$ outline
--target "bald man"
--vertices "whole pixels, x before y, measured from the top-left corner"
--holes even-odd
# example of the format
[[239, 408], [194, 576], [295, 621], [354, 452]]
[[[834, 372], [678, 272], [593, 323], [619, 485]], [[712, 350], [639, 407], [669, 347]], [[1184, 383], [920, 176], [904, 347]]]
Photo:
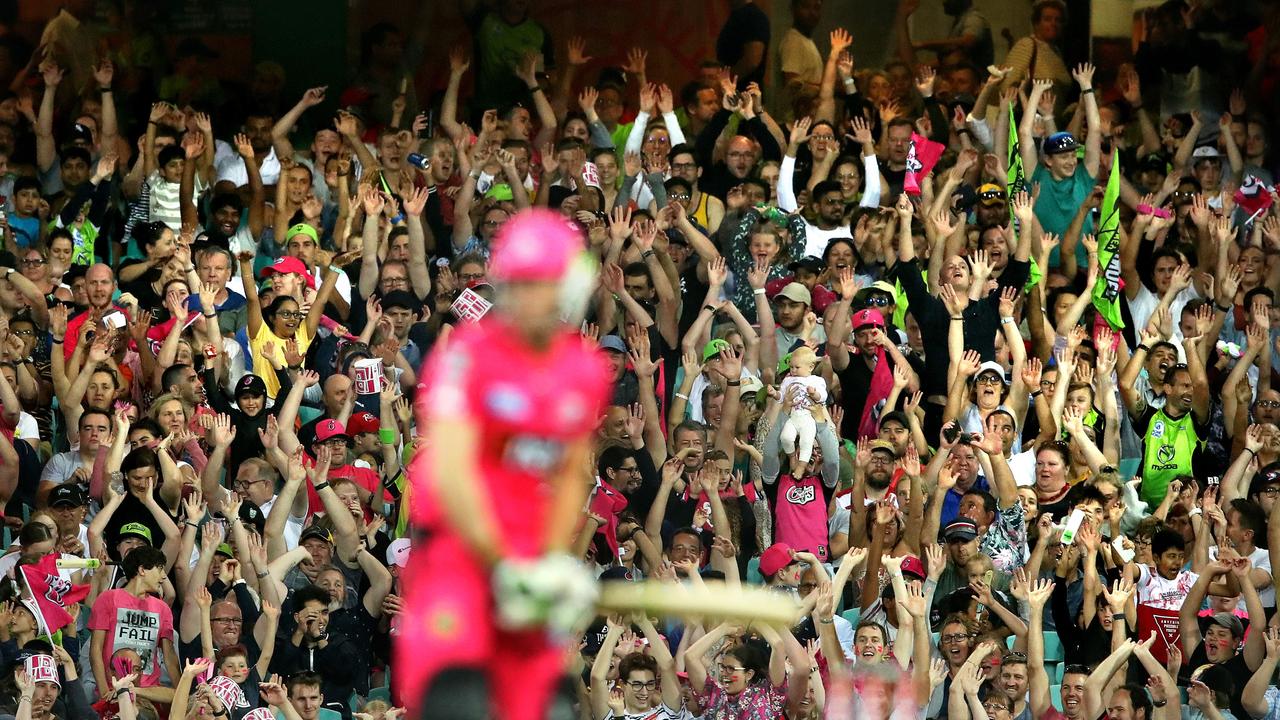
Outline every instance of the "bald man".
[[[117, 288], [115, 274], [108, 265], [99, 263], [90, 267], [86, 273], [86, 292], [89, 304], [89, 309], [77, 315], [68, 322], [66, 337], [62, 341], [64, 357], [69, 360], [79, 341], [81, 326], [92, 317], [97, 321], [96, 333], [107, 328], [101, 319], [116, 311], [127, 313], [124, 307], [112, 302]], [[55, 337], [54, 343], [59, 344], [59, 338]]]
[[307, 448], [314, 441], [316, 428], [321, 421], [338, 418], [346, 402], [354, 391], [353, 382], [347, 375], [334, 373], [327, 378], [322, 385], [322, 395], [321, 400], [324, 407], [324, 414], [302, 426], [298, 434], [299, 439]]

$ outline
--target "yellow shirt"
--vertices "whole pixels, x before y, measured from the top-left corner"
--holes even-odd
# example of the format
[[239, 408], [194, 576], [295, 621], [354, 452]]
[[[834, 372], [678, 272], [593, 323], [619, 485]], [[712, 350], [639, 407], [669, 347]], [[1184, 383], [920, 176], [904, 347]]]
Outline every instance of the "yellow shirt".
[[[269, 398], [275, 399], [280, 387], [276, 373], [266, 371], [267, 364], [271, 363], [272, 367], [282, 367], [287, 365], [284, 355], [284, 347], [287, 339], [282, 339], [273, 332], [265, 320], [261, 325], [257, 334], [250, 339], [250, 347], [256, 374], [263, 379]], [[299, 353], [305, 355], [314, 337], [314, 333], [308, 335], [305, 322], [297, 330], [294, 337]], [[264, 348], [269, 344], [273, 345], [274, 352], [268, 356]]]

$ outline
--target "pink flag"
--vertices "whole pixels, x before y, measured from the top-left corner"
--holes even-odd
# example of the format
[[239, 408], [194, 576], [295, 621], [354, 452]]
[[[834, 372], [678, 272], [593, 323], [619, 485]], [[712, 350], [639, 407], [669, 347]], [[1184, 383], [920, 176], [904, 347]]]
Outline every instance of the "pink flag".
[[906, 170], [904, 182], [904, 191], [911, 195], [920, 195], [922, 190], [920, 184], [937, 163], [945, 149], [945, 145], [930, 140], [918, 134], [913, 132], [906, 162]]
[[40, 623], [51, 636], [61, 628], [72, 623], [74, 619], [66, 610], [67, 605], [79, 602], [87, 596], [91, 587], [87, 585], [75, 585], [62, 578], [56, 566], [57, 554], [51, 553], [45, 555], [37, 564], [18, 566], [28, 587], [33, 605], [32, 609]]

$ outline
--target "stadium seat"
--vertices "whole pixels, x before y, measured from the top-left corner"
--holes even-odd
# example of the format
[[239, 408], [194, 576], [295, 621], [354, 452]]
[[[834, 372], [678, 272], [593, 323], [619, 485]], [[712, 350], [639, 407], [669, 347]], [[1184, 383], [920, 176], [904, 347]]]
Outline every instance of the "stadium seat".
[[860, 619], [861, 609], [859, 608], [852, 608], [845, 611], [840, 615], [845, 619], [853, 626], [856, 627]]
[[1043, 631], [1044, 647], [1044, 658], [1046, 665], [1051, 662], [1062, 662], [1064, 659], [1064, 650], [1059, 636], [1056, 631]]
[[748, 563], [745, 581], [750, 584], [764, 585], [764, 578], [759, 569], [760, 560], [759, 557], [752, 557]]
[[1054, 708], [1060, 712], [1062, 711], [1061, 684], [1055, 684], [1050, 687], [1051, 701]]

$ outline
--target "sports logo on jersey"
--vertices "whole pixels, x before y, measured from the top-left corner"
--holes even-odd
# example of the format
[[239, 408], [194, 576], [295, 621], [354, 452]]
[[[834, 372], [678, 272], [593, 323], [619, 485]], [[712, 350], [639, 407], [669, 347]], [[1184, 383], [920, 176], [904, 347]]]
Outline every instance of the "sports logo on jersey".
[[807, 485], [803, 486], [793, 486], [789, 488], [786, 494], [786, 500], [792, 504], [801, 505], [807, 504], [814, 501], [816, 496], [816, 491], [813, 485]]
[[487, 391], [485, 398], [485, 406], [496, 418], [512, 421], [526, 417], [529, 411], [529, 399], [520, 388], [510, 385], [503, 384], [495, 386]]
[[1162, 464], [1165, 464], [1173, 462], [1175, 455], [1175, 451], [1173, 445], [1162, 445], [1157, 449], [1156, 461]]
[[1165, 424], [1163, 420], [1157, 420], [1152, 424], [1151, 431], [1151, 437], [1154, 439], [1163, 437], [1165, 430]]

